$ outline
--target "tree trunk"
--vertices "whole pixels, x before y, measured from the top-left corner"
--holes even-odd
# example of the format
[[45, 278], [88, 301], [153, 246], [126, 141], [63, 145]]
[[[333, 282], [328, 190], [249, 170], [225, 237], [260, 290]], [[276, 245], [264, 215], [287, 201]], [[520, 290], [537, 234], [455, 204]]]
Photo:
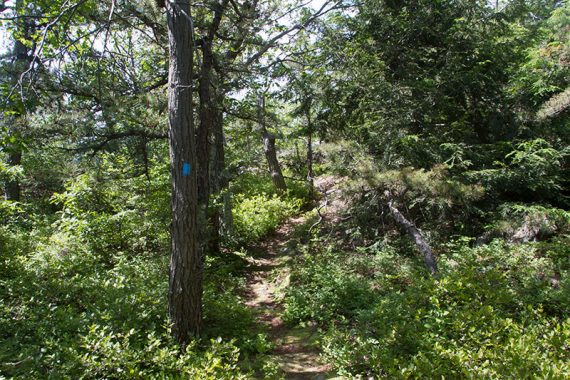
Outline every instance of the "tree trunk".
[[403, 214], [393, 205], [393, 201], [389, 193], [384, 193], [388, 198], [388, 206], [392, 215], [398, 224], [402, 226], [410, 237], [414, 242], [420, 252], [423, 256], [424, 262], [429, 271], [433, 275], [435, 275], [437, 271], [437, 265], [432, 251], [428, 243], [427, 243], [418, 229], [412, 222], [405, 218]]
[[223, 206], [216, 205], [211, 215], [212, 232], [211, 239], [211, 249], [219, 252], [220, 246], [221, 236], [226, 236], [230, 234], [232, 226], [231, 203], [231, 195], [228, 191], [224, 191], [229, 187], [229, 177], [225, 165], [225, 142], [223, 130], [223, 115], [221, 111], [221, 103], [219, 109], [216, 115], [213, 134], [214, 140], [214, 146], [212, 160], [211, 174], [212, 194], [216, 194], [219, 197], [221, 193]]
[[307, 179], [309, 186], [311, 196], [313, 195], [314, 189], [314, 182], [313, 159], [313, 154], [312, 135], [313, 133], [312, 128], [312, 124], [310, 114], [310, 108], [306, 114], [308, 126], [307, 141], [307, 157], [306, 161], [307, 167]]
[[287, 189], [277, 156], [275, 140], [276, 142], [276, 137], [268, 131], [265, 125], [265, 104], [263, 96], [260, 96], [258, 100], [258, 116], [262, 132], [263, 144], [265, 156], [268, 163], [269, 169], [274, 186], [279, 194], [284, 194]]
[[[12, 122], [8, 127], [12, 135], [16, 137], [16, 141], [12, 144], [8, 144], [7, 151], [9, 152], [7, 162], [9, 166], [21, 165], [22, 155], [22, 142], [20, 141], [17, 124], [21, 124], [15, 119], [22, 119], [27, 104], [22, 104], [21, 107], [17, 107], [19, 114], [6, 119]], [[30, 50], [19, 40], [14, 37], [13, 56], [15, 57], [13, 75], [12, 81], [13, 85], [17, 85], [21, 73], [25, 72], [30, 62]], [[21, 191], [19, 179], [15, 178], [8, 181], [5, 186], [5, 199], [12, 201], [20, 201], [21, 197]], [[24, 37], [28, 38], [30, 31], [29, 24], [26, 19], [20, 17], [16, 22], [18, 32], [22, 33]], [[22, 0], [17, 0], [15, 4], [16, 12], [20, 13], [23, 8], [23, 4]], [[21, 99], [16, 102], [24, 101], [26, 99]]]
[[167, 3], [167, 10], [170, 56], [168, 105], [169, 109], [169, 138], [172, 184], [172, 213], [171, 236], [172, 250], [170, 264], [169, 295], [169, 313], [173, 327], [173, 334], [183, 350], [192, 338], [200, 335], [202, 323], [202, 291], [203, 259], [199, 248], [197, 218], [198, 214], [197, 199], [197, 164], [192, 104], [193, 45], [192, 26], [188, 18], [190, 5]]
[[210, 142], [214, 127], [216, 115], [216, 109], [213, 103], [212, 94], [213, 57], [211, 41], [206, 39], [202, 43], [202, 62], [199, 81], [199, 97], [200, 101], [199, 112], [199, 127], [197, 132], [198, 188], [199, 227], [201, 248], [204, 252], [212, 248], [210, 243], [212, 230], [208, 224], [208, 213], [209, 197], [212, 192], [212, 186], [210, 178], [211, 155]]

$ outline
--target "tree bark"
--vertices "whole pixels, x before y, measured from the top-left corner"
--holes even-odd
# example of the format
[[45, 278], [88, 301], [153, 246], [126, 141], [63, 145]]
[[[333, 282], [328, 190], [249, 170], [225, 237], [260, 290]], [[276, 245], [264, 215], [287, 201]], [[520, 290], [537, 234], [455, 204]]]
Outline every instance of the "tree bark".
[[211, 186], [210, 176], [211, 156], [210, 141], [213, 131], [216, 115], [216, 111], [212, 96], [213, 55], [211, 40], [203, 40], [202, 45], [202, 60], [199, 79], [199, 111], [198, 115], [199, 121], [199, 127], [197, 133], [197, 151], [198, 167], [197, 165], [198, 187], [199, 229], [201, 249], [205, 252], [207, 249], [211, 249], [210, 241], [212, 232], [209, 227], [207, 218], [209, 201], [209, 197], [212, 191]]
[[202, 292], [203, 260], [198, 240], [199, 236], [197, 222], [198, 217], [197, 196], [197, 164], [192, 104], [193, 45], [192, 26], [188, 17], [190, 13], [190, 5], [167, 3], [167, 12], [169, 35], [169, 91], [168, 96], [169, 118], [169, 138], [172, 184], [172, 211], [171, 238], [172, 248], [170, 264], [169, 295], [169, 314], [173, 327], [173, 334], [183, 350], [192, 338], [200, 335], [202, 326]]
[[417, 247], [420, 252], [423, 256], [424, 262], [432, 276], [437, 273], [437, 265], [432, 251], [428, 243], [426, 242], [418, 228], [401, 213], [394, 205], [390, 194], [387, 191], [385, 194], [388, 198], [388, 206], [392, 215], [397, 223], [401, 225]]
[[309, 186], [310, 192], [311, 197], [314, 192], [314, 181], [313, 158], [313, 154], [312, 133], [313, 135], [312, 123], [310, 113], [310, 109], [308, 109], [306, 114], [307, 120], [308, 126], [307, 124], [308, 129], [307, 138], [307, 157], [306, 161], [307, 167], [307, 179]]
[[[13, 75], [12, 81], [13, 85], [17, 85], [21, 73], [25, 71], [30, 62], [29, 49], [18, 39], [14, 37], [13, 56], [15, 57]], [[7, 161], [8, 165], [13, 166], [20, 165], [22, 158], [22, 144], [17, 137], [16, 142], [7, 146], [8, 156]], [[21, 197], [21, 189], [19, 180], [17, 178], [7, 181], [5, 187], [5, 199], [11, 201], [20, 201]], [[17, 124], [19, 124], [17, 120], [22, 118], [26, 108], [25, 99], [20, 99], [24, 103], [20, 107], [19, 114], [6, 119], [12, 122], [8, 127], [14, 137], [19, 136]], [[22, 33], [27, 39], [30, 31], [25, 18], [19, 17], [16, 22], [18, 32]], [[22, 0], [17, 0], [15, 4], [16, 11], [19, 15], [23, 8], [23, 4]]]
[[262, 132], [264, 152], [266, 158], [273, 183], [276, 189], [279, 194], [284, 194], [287, 189], [277, 156], [276, 145], [276, 137], [268, 131], [265, 125], [265, 102], [263, 96], [258, 97], [258, 116]]
[[[221, 237], [231, 233], [232, 224], [231, 203], [231, 195], [228, 191], [224, 191], [229, 187], [229, 177], [225, 165], [225, 142], [223, 128], [223, 115], [221, 109], [221, 103], [220, 108], [216, 115], [213, 134], [214, 140], [211, 171], [212, 194], [222, 195], [223, 206], [216, 205], [211, 215], [212, 232], [211, 237], [211, 249], [216, 252], [220, 250]], [[219, 96], [217, 101], [221, 102]]]

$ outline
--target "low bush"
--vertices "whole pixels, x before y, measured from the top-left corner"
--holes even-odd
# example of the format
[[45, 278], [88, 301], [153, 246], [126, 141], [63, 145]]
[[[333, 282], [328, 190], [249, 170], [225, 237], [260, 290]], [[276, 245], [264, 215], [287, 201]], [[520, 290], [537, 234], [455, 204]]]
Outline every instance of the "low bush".
[[278, 195], [269, 176], [246, 173], [241, 175], [232, 182], [229, 191], [233, 195], [232, 199], [233, 231], [226, 243], [235, 247], [243, 246], [258, 241], [276, 229], [282, 221], [298, 212], [301, 208], [309, 202], [309, 190], [306, 184], [298, 181], [287, 181], [288, 191], [283, 195]]
[[527, 378], [530, 374], [539, 378], [563, 379], [570, 377], [570, 355], [567, 344], [570, 339], [570, 283], [567, 245], [555, 242], [512, 245], [499, 240], [483, 247], [471, 248], [462, 239], [447, 246], [447, 251], [440, 256], [440, 272], [437, 278], [422, 276], [421, 263], [382, 244], [358, 252], [344, 253], [333, 250], [312, 252], [303, 266], [297, 266], [292, 275], [295, 286], [288, 293], [286, 314], [291, 321], [316, 321], [326, 328], [323, 349], [326, 357], [341, 375], [346, 377], [367, 376], [378, 378]]
[[316, 256], [308, 256], [301, 262], [294, 266], [298, 269], [291, 276], [291, 283], [286, 300], [286, 310], [284, 316], [285, 320], [290, 323], [312, 320], [321, 323], [327, 323], [338, 318], [351, 318], [360, 310], [367, 307], [373, 300], [373, 295], [368, 283], [354, 272], [346, 270], [332, 251]]
[[239, 242], [244, 243], [257, 241], [271, 232], [287, 217], [298, 211], [301, 205], [301, 201], [297, 199], [293, 199], [281, 198], [276, 195], [271, 196], [263, 194], [250, 196], [246, 196], [239, 194], [235, 199], [234, 218], [235, 232]]
[[184, 353], [180, 354], [176, 342], [171, 338], [167, 309], [168, 264], [166, 255], [148, 255], [132, 256], [116, 251], [109, 257], [96, 254], [75, 235], [59, 230], [48, 236], [39, 236], [14, 232], [2, 226], [0, 233], [0, 377], [15, 378], [48, 378], [123, 379], [136, 378], [233, 379], [248, 378], [247, 372], [238, 367], [243, 357], [267, 351], [267, 341], [254, 330], [254, 319], [237, 294], [243, 291], [243, 280], [238, 275], [236, 265], [231, 259], [213, 258], [207, 262], [204, 288], [205, 318], [208, 326], [203, 340], [194, 342]]

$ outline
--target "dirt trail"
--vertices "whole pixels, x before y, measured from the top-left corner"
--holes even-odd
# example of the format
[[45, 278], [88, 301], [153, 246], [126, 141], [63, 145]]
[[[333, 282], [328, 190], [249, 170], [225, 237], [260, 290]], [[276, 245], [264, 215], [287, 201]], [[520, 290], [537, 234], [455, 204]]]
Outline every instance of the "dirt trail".
[[247, 286], [248, 291], [246, 304], [257, 312], [259, 323], [264, 326], [265, 331], [275, 347], [270, 354], [279, 365], [286, 379], [312, 380], [317, 379], [331, 379], [336, 378], [330, 373], [331, 367], [321, 361], [318, 343], [319, 336], [316, 326], [298, 327], [286, 326], [280, 317], [283, 310], [281, 296], [284, 290], [289, 284], [290, 265], [293, 256], [298, 254], [296, 247], [299, 243], [296, 231], [308, 229], [306, 216], [298, 216], [289, 219], [272, 235], [255, 248], [250, 259], [251, 265]]

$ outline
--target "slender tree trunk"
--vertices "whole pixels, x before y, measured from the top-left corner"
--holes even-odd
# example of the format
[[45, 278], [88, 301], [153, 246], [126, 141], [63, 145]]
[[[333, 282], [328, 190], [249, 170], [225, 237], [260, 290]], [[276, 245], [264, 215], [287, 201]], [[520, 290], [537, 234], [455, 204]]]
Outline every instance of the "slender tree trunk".
[[[221, 236], [227, 236], [231, 235], [233, 228], [232, 201], [231, 192], [229, 192], [230, 179], [230, 175], [226, 167], [225, 156], [225, 135], [223, 129], [223, 114], [221, 111], [221, 104], [220, 105], [220, 111], [218, 115], [214, 136], [215, 134], [216, 157], [215, 161], [217, 185], [216, 190], [218, 193], [223, 191], [222, 201], [223, 205], [221, 211], [221, 215], [217, 215], [218, 225], [218, 231]], [[220, 104], [223, 100], [219, 97]]]
[[[24, 116], [26, 106], [25, 99], [17, 100], [25, 103], [18, 109], [21, 114], [6, 118], [12, 123], [7, 127], [11, 132], [12, 136], [16, 137], [16, 141], [12, 144], [8, 144], [7, 148], [8, 154], [7, 162], [9, 166], [21, 165], [22, 155], [22, 144], [19, 137], [18, 125]], [[17, 82], [20, 78], [20, 74], [26, 70], [30, 62], [30, 53], [29, 48], [24, 45], [20, 40], [14, 37], [13, 56], [15, 56], [12, 83], [17, 86]], [[12, 201], [20, 201], [21, 197], [21, 189], [19, 179], [8, 180], [5, 186], [5, 199]], [[16, 22], [18, 32], [22, 33], [27, 38], [29, 35], [29, 25], [25, 18], [18, 18]], [[18, 14], [22, 11], [23, 5], [22, 0], [16, 0], [15, 7]]]
[[203, 260], [198, 240], [199, 236], [197, 222], [198, 211], [197, 202], [197, 164], [192, 104], [193, 45], [192, 26], [188, 17], [190, 13], [190, 5], [167, 3], [167, 10], [170, 56], [168, 105], [169, 109], [169, 138], [172, 184], [172, 213], [171, 236], [172, 250], [170, 264], [169, 295], [169, 313], [173, 327], [173, 334], [183, 350], [192, 338], [200, 335], [202, 324], [202, 290]]
[[388, 206], [392, 215], [398, 224], [399, 224], [404, 228], [406, 232], [414, 242], [420, 252], [423, 256], [424, 262], [429, 271], [433, 275], [435, 275], [437, 271], [437, 265], [432, 251], [428, 243], [426, 242], [418, 228], [401, 213], [394, 205], [390, 195], [388, 192], [384, 194], [388, 197]]
[[211, 240], [211, 249], [219, 252], [220, 248], [221, 236], [228, 235], [231, 233], [232, 224], [231, 203], [231, 195], [228, 191], [224, 191], [229, 187], [229, 177], [225, 165], [225, 142], [223, 130], [223, 115], [221, 111], [221, 104], [218, 112], [217, 112], [214, 125], [214, 144], [211, 173], [212, 194], [219, 196], [222, 192], [222, 206], [215, 206], [211, 216], [212, 231]]
[[212, 186], [216, 183], [211, 181], [210, 169], [211, 165], [212, 155], [210, 147], [210, 141], [214, 127], [216, 115], [216, 108], [213, 101], [212, 90], [213, 63], [212, 42], [208, 39], [202, 40], [202, 60], [199, 83], [199, 97], [200, 101], [199, 112], [199, 128], [197, 132], [198, 186], [199, 227], [201, 248], [204, 252], [213, 248], [211, 243], [213, 228], [210, 228], [208, 221], [208, 215], [209, 197], [212, 192]]
[[258, 100], [258, 116], [262, 132], [263, 144], [265, 156], [268, 163], [269, 169], [273, 183], [278, 193], [281, 194], [285, 193], [287, 189], [277, 156], [276, 145], [276, 137], [268, 131], [265, 125], [265, 104], [263, 96], [260, 96]]
[[307, 143], [307, 180], [309, 185], [311, 196], [313, 195], [314, 189], [314, 181], [313, 158], [313, 151], [312, 136], [313, 132], [312, 127], [312, 123], [310, 115], [310, 110], [308, 110], [306, 115], [307, 119], [308, 126]]

